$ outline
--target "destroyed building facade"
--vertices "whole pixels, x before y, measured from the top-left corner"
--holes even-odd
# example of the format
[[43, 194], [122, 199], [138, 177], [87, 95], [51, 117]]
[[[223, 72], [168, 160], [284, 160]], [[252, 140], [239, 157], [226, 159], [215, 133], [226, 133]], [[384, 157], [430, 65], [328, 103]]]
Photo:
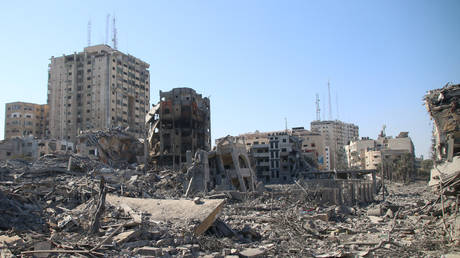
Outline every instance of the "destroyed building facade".
[[32, 135], [38, 138], [45, 138], [48, 134], [47, 126], [48, 124], [48, 116], [49, 106], [46, 104], [38, 104], [23, 102], [13, 102], [5, 104], [5, 128], [4, 135], [5, 139], [10, 139], [14, 137], [20, 137]]
[[326, 170], [332, 170], [336, 169], [342, 165], [342, 163], [346, 163], [346, 159], [345, 155], [341, 155], [343, 150], [343, 147], [348, 144], [351, 140], [359, 138], [359, 127], [351, 123], [347, 123], [337, 120], [327, 120], [321, 121], [317, 120], [311, 122], [311, 131], [319, 133], [324, 136], [324, 143], [327, 148], [328, 152], [328, 160]]
[[73, 143], [64, 140], [44, 139], [39, 139], [30, 135], [23, 137], [16, 137], [0, 141], [0, 160], [20, 159], [35, 160], [47, 154], [54, 153], [64, 153], [68, 152], [72, 153], [75, 149]]
[[167, 92], [160, 91], [160, 101], [157, 105], [153, 107], [147, 115], [146, 120], [149, 132], [148, 138], [151, 160], [157, 166], [167, 166], [177, 168], [191, 160], [197, 150], [209, 151], [211, 147], [210, 100], [190, 88], [175, 88]]
[[460, 172], [460, 84], [453, 85], [449, 83], [442, 88], [429, 91], [425, 97], [425, 105], [433, 120], [434, 130], [433, 134], [434, 142], [434, 154], [433, 152], [434, 167], [431, 172], [430, 186], [438, 186], [445, 185], [449, 178], [456, 177]]
[[102, 129], [120, 126], [129, 127], [129, 131], [137, 137], [144, 137], [144, 118], [149, 109], [150, 104], [150, 89], [149, 64], [133, 56], [121, 52], [106, 45], [97, 45], [84, 48], [83, 52], [76, 53], [59, 57], [51, 57], [48, 75], [48, 104], [50, 108], [49, 119], [49, 129], [51, 137], [55, 139], [75, 141], [79, 131], [90, 129]]
[[292, 183], [301, 171], [311, 169], [311, 164], [306, 164], [306, 158], [312, 155], [308, 152], [304, 152], [302, 148], [302, 138], [296, 135], [293, 135], [293, 131], [288, 130], [286, 131], [260, 132], [242, 134], [237, 137], [243, 141], [248, 152], [258, 179], [266, 184], [281, 183]]
[[195, 153], [195, 157], [192, 165], [188, 168], [187, 173], [189, 180], [185, 188], [187, 189], [185, 195], [188, 196], [198, 193], [207, 193], [212, 190], [221, 191], [230, 191], [251, 192], [255, 190], [257, 185], [256, 175], [251, 166], [248, 154], [242, 140], [236, 137], [227, 136], [216, 140], [216, 148], [208, 152], [200, 150]]

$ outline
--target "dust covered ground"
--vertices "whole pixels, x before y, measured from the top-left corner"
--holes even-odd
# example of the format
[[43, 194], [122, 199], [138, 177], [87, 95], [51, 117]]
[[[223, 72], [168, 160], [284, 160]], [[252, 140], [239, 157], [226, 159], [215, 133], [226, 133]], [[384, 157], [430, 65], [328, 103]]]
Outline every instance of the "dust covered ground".
[[[297, 185], [271, 185], [264, 192], [242, 195], [237, 200], [228, 194], [214, 192], [200, 198], [226, 198], [226, 203], [219, 217], [204, 234], [196, 236], [193, 232], [200, 221], [188, 221], [185, 225], [169, 221], [155, 221], [147, 214], [136, 211], [127, 212], [108, 203], [101, 210], [101, 200], [105, 198], [103, 192], [121, 196], [137, 198], [178, 199], [183, 196], [184, 171], [156, 170], [143, 171], [131, 166], [114, 169], [96, 161], [76, 155], [47, 155], [32, 163], [18, 160], [0, 162], [0, 250], [4, 257], [22, 256], [53, 257], [149, 256], [162, 257], [224, 257], [230, 255], [245, 257], [262, 257], [266, 256], [287, 257], [348, 257], [352, 256], [419, 257], [435, 257], [458, 252], [458, 237], [455, 233], [458, 204], [455, 197], [441, 199], [439, 195], [432, 192], [425, 183], [414, 183], [407, 185], [392, 183], [387, 185], [387, 194], [384, 202], [380, 193], [372, 203], [343, 206], [319, 204], [313, 200], [314, 189], [302, 189]], [[72, 160], [70, 168], [68, 160], [71, 156]]]

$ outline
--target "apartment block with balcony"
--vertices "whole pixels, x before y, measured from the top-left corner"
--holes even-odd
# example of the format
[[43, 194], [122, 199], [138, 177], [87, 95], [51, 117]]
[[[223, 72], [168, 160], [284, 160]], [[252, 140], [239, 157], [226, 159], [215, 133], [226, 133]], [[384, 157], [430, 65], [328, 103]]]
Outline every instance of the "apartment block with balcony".
[[80, 131], [90, 129], [94, 130], [117, 127], [124, 127], [136, 137], [144, 137], [145, 117], [150, 107], [150, 85], [149, 64], [131, 55], [123, 53], [106, 45], [97, 45], [84, 48], [83, 52], [76, 53], [59, 57], [52, 57], [49, 66], [48, 83], [49, 126], [50, 136], [55, 139], [75, 141]]
[[359, 127], [351, 123], [345, 123], [341, 121], [337, 120], [326, 120], [324, 121], [315, 121], [311, 122], [311, 131], [319, 133], [324, 136], [324, 144], [328, 147], [329, 153], [329, 166], [326, 167], [326, 170], [333, 170], [341, 167], [342, 166], [346, 166], [346, 157], [344, 149], [344, 146], [348, 144], [352, 140], [359, 138]]
[[4, 133], [5, 139], [10, 139], [14, 137], [18, 137], [31, 136], [38, 138], [45, 138], [48, 134], [47, 130], [48, 116], [48, 105], [44, 104], [38, 104], [23, 102], [12, 102], [5, 105], [5, 131]]

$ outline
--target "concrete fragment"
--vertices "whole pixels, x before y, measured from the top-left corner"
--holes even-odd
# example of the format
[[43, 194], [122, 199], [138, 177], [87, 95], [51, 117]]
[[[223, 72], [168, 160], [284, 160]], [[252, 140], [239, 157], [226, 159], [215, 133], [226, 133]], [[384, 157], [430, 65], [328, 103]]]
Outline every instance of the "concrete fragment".
[[383, 218], [382, 217], [372, 216], [368, 216], [369, 220], [373, 223], [377, 224], [383, 222]]
[[140, 233], [139, 231], [135, 230], [130, 230], [121, 233], [113, 237], [113, 241], [117, 243], [118, 244], [120, 244], [128, 241], [134, 237], [138, 236]]
[[385, 217], [392, 218], [394, 217], [394, 214], [392, 210], [390, 209], [388, 209], [385, 215]]
[[201, 204], [202, 202], [200, 197], [195, 197], [193, 200], [195, 204]]
[[[48, 241], [41, 241], [43, 242], [38, 242], [34, 244], [34, 250], [51, 250], [51, 243]], [[48, 257], [50, 253], [38, 253], [33, 256], [40, 258]]]
[[162, 248], [151, 247], [143, 246], [145, 247], [138, 248], [136, 252], [138, 255], [151, 256], [157, 257], [162, 255], [163, 251]]
[[368, 210], [367, 213], [368, 216], [382, 216], [383, 212], [380, 206], [376, 207], [378, 208], [373, 208]]
[[191, 221], [200, 221], [200, 224], [194, 229], [194, 233], [198, 235], [204, 233], [213, 223], [221, 212], [224, 204], [226, 200], [213, 199], [215, 200], [202, 199], [202, 205], [196, 205], [193, 201], [184, 199], [177, 200], [155, 199], [146, 199], [136, 198], [120, 197], [113, 195], [107, 195], [107, 202], [114, 206], [119, 207], [125, 210], [125, 212], [134, 210], [138, 212], [150, 214], [150, 219], [154, 221], [160, 221], [187, 224]]
[[266, 251], [256, 248], [247, 248], [239, 252], [240, 257], [249, 257], [253, 258], [258, 257], [263, 257], [265, 252]]
[[0, 244], [3, 243], [7, 244], [8, 246], [13, 245], [17, 245], [22, 244], [25, 242], [19, 236], [15, 235], [13, 236], [1, 235], [0, 238]]

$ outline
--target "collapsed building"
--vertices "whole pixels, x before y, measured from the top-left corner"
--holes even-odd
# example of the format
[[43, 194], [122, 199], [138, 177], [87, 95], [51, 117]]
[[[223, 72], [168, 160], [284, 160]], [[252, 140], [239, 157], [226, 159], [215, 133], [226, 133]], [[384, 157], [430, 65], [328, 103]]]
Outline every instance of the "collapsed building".
[[304, 141], [300, 136], [294, 135], [290, 132], [282, 131], [276, 131], [272, 132], [259, 132], [242, 134], [237, 137], [241, 140], [248, 151], [251, 162], [251, 166], [255, 169], [258, 180], [266, 184], [287, 183], [293, 183], [295, 179], [299, 177], [299, 174], [315, 170], [314, 165], [307, 162], [315, 163], [315, 159], [310, 158], [309, 152], [304, 152], [302, 146]]
[[250, 163], [244, 144], [237, 138], [230, 136], [216, 140], [216, 148], [209, 152], [200, 150], [196, 152], [194, 161], [192, 166], [188, 169], [187, 173], [189, 180], [187, 186], [186, 197], [193, 193], [200, 192], [206, 193], [211, 190], [216, 190], [220, 191], [233, 190], [244, 192], [255, 190], [257, 185], [256, 175], [252, 169]]
[[96, 157], [101, 161], [111, 166], [116, 167], [125, 166], [135, 163], [139, 164], [144, 162], [144, 144], [130, 133], [119, 128], [110, 129], [95, 131], [90, 130], [80, 133], [77, 137], [77, 143], [76, 147], [77, 151], [80, 155], [96, 158]]
[[430, 186], [445, 186], [449, 181], [454, 182], [459, 180], [454, 180], [460, 173], [460, 84], [455, 85], [447, 84], [442, 88], [429, 91], [425, 97], [425, 101], [426, 107], [432, 118], [434, 123], [434, 130], [433, 134], [434, 140], [434, 167], [431, 171], [431, 175]]
[[147, 141], [148, 140], [151, 163], [155, 166], [160, 167], [166, 167], [179, 168], [186, 163], [191, 161], [193, 154], [198, 150], [210, 151], [211, 146], [210, 107], [210, 101], [208, 97], [203, 97], [194, 90], [190, 88], [175, 88], [168, 92], [164, 92], [160, 91], [160, 102], [149, 111], [146, 117], [146, 121], [149, 132]]
[[75, 150], [73, 143], [65, 140], [47, 139], [39, 139], [30, 135], [23, 137], [15, 137], [7, 139], [0, 141], [0, 160], [20, 159], [35, 160], [47, 154], [56, 153], [60, 154], [69, 153], [73, 153]]

